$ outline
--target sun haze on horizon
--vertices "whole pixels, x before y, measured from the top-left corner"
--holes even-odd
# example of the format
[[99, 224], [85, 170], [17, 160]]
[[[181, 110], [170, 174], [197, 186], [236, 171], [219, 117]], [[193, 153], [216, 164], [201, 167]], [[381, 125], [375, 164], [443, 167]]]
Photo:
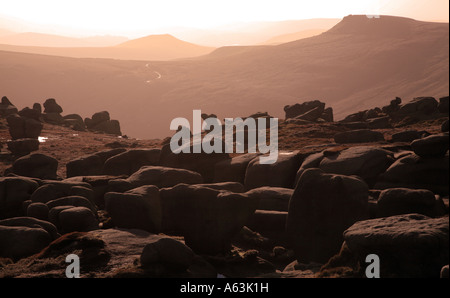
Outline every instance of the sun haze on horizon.
[[1, 0], [0, 5], [0, 16], [9, 17], [26, 22], [48, 31], [70, 35], [125, 35], [131, 37], [136, 37], [146, 32], [161, 33], [168, 28], [184, 27], [188, 28], [209, 29], [234, 23], [272, 21], [294, 20], [318, 18], [341, 18], [350, 14], [379, 14], [403, 16], [426, 21], [448, 21], [449, 0], [344, 0], [340, 1], [330, 0], [305, 1], [293, 0], [169, 0], [162, 1], [144, 0], [113, 1], [109, 0], [68, 0], [64, 1], [52, 0], [19, 0], [9, 1]]

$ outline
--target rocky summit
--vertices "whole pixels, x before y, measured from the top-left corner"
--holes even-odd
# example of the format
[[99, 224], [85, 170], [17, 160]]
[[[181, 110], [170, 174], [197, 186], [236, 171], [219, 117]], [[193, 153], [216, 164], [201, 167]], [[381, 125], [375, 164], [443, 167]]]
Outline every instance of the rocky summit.
[[[449, 171], [448, 100], [420, 97], [405, 102], [397, 97], [389, 105], [355, 113], [338, 122], [334, 120], [332, 108], [317, 100], [303, 102], [285, 107], [286, 119], [279, 119], [279, 152], [275, 164], [260, 163], [260, 153], [173, 154], [170, 150], [170, 139], [141, 140], [122, 135], [119, 122], [106, 111], [95, 112], [89, 119], [76, 114], [63, 115], [64, 110], [54, 98], [43, 101], [44, 112], [38, 102], [31, 108], [18, 109], [4, 96], [0, 105], [1, 174], [0, 181], [0, 277], [65, 277], [68, 255], [79, 256], [82, 277], [94, 278], [153, 277], [279, 277], [284, 278], [365, 277], [366, 256], [376, 254], [382, 261], [380, 277], [437, 277], [448, 274], [449, 192]], [[270, 117], [268, 113], [258, 112], [253, 117]]]

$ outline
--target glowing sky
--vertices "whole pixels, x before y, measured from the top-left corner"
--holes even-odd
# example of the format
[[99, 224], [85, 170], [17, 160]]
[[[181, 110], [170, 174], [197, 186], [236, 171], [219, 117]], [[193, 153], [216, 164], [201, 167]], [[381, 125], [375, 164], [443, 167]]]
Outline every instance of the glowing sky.
[[33, 24], [63, 28], [68, 31], [77, 32], [91, 32], [97, 34], [131, 34], [144, 30], [153, 31], [159, 28], [178, 27], [211, 28], [217, 26], [238, 22], [271, 21], [306, 19], [315, 18], [341, 18], [350, 14], [385, 14], [410, 17], [421, 20], [441, 20], [448, 21], [449, 0], [305, 0], [157, 0], [48, 0], [0, 0], [0, 15], [16, 18]]

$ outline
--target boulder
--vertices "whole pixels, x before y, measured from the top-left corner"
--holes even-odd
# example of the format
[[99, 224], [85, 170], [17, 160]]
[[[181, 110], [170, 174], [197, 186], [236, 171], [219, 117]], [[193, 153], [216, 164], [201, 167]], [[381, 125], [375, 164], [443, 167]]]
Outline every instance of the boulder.
[[17, 113], [24, 118], [28, 118], [33, 119], [37, 121], [40, 121], [41, 114], [38, 110], [34, 109], [30, 109], [29, 107], [26, 107]]
[[249, 221], [247, 225], [251, 230], [262, 233], [271, 233], [269, 232], [276, 233], [278, 237], [285, 233], [287, 217], [288, 217], [288, 212], [281, 211], [261, 210], [256, 210]]
[[64, 119], [60, 113], [43, 113], [42, 116], [43, 120], [47, 123], [56, 125], [60, 125], [64, 124]]
[[113, 156], [106, 160], [103, 166], [103, 173], [107, 175], [117, 176], [124, 175], [128, 176], [139, 170], [142, 166], [157, 166], [159, 162], [160, 154], [160, 149], [132, 149]]
[[42, 185], [34, 191], [30, 198], [31, 202], [37, 202], [46, 203], [52, 200], [71, 195], [80, 195], [90, 200], [90, 196], [86, 196], [86, 191], [84, 194], [78, 193], [73, 193], [72, 189], [76, 187], [89, 188], [90, 186], [89, 184], [80, 182], [81, 183], [72, 183], [60, 181], [44, 181]]
[[339, 251], [343, 240], [342, 233], [353, 224], [368, 217], [368, 185], [358, 178], [340, 175], [328, 174], [319, 169], [307, 169], [302, 175], [290, 200], [286, 230], [299, 262], [304, 263], [313, 262], [324, 263]]
[[448, 96], [446, 97], [440, 98], [439, 102], [438, 109], [440, 113], [449, 114], [449, 98]]
[[0, 116], [5, 117], [9, 116], [10, 115], [16, 114], [18, 113], [18, 109], [14, 106], [6, 96], [3, 96], [0, 103]]
[[330, 108], [326, 108], [323, 113], [320, 117], [321, 118], [325, 120], [327, 122], [334, 122], [334, 119], [333, 108], [329, 107]]
[[409, 143], [414, 141], [415, 140], [420, 139], [429, 135], [430, 134], [425, 131], [409, 130], [405, 131], [393, 134], [391, 140], [393, 142], [404, 142]]
[[180, 184], [174, 187], [161, 189], [160, 192], [163, 216], [162, 221], [163, 232], [167, 232], [171, 231], [181, 233], [184, 237], [187, 245], [197, 253], [214, 254], [229, 251], [231, 240], [247, 222], [256, 209], [257, 201], [243, 194], [238, 194], [192, 185]]
[[92, 130], [102, 132], [108, 134], [120, 136], [122, 135], [119, 121], [117, 120], [107, 120], [109, 121], [102, 122], [92, 127]]
[[52, 240], [49, 234], [43, 228], [31, 228], [20, 226], [0, 226], [0, 257], [16, 260], [32, 255], [39, 252], [49, 244]]
[[62, 210], [59, 214], [58, 218], [62, 233], [64, 234], [77, 231], [81, 232], [85, 232], [95, 230], [99, 228], [97, 219], [93, 212], [89, 208], [83, 207], [73, 207]]
[[285, 119], [295, 118], [296, 117], [306, 113], [318, 107], [322, 108], [322, 113], [325, 106], [325, 104], [317, 100], [313, 101], [311, 101], [305, 102], [301, 104], [289, 105], [284, 107], [284, 110], [286, 114]]
[[442, 279], [448, 279], [449, 277], [449, 265], [444, 266], [441, 270], [440, 277]]
[[180, 183], [189, 184], [199, 184], [203, 183], [203, 179], [201, 175], [195, 172], [183, 169], [178, 169], [165, 167], [155, 166], [144, 166], [138, 171], [132, 174], [129, 178], [124, 181], [128, 182], [134, 188], [139, 187], [145, 185], [152, 185], [156, 186], [160, 188], [171, 187], [176, 185]]
[[23, 212], [22, 206], [25, 201], [29, 200], [32, 194], [39, 186], [38, 182], [28, 178], [24, 177], [0, 177], [0, 219], [19, 216], [24, 215]]
[[399, 188], [426, 189], [438, 194], [445, 195], [449, 195], [449, 186], [448, 182], [449, 176], [449, 163], [448, 156], [441, 158], [422, 158], [415, 154], [410, 154], [400, 158], [391, 165], [380, 177], [374, 187], [376, 189]]
[[295, 117], [295, 119], [299, 119], [309, 121], [315, 122], [317, 119], [321, 117], [325, 110], [325, 108], [324, 110], [325, 104], [323, 104], [300, 115]]
[[77, 159], [71, 161], [66, 164], [66, 169], [67, 177], [86, 176], [103, 175], [103, 167], [106, 161], [110, 158], [121, 153], [125, 152], [126, 150], [122, 148], [116, 148], [118, 149], [113, 149], [101, 151], [94, 154], [81, 157]]
[[433, 135], [420, 139], [416, 140], [411, 143], [411, 147], [416, 154], [423, 158], [443, 158], [446, 154], [449, 149], [449, 135], [444, 133], [443, 134]]
[[92, 128], [101, 123], [104, 122], [111, 120], [109, 112], [105, 111], [94, 113], [91, 119], [91, 121], [88, 126], [88, 128]]
[[46, 203], [46, 204], [50, 210], [55, 207], [62, 206], [84, 207], [90, 209], [95, 215], [97, 211], [97, 207], [91, 202], [87, 199], [83, 197], [79, 196], [66, 196], [68, 197], [64, 197], [53, 200]]
[[49, 210], [48, 206], [44, 203], [32, 203], [28, 205], [26, 215], [28, 217], [32, 217], [38, 219], [44, 220], [48, 220], [48, 216]]
[[80, 131], [85, 131], [86, 127], [83, 119], [80, 115], [76, 114], [70, 114], [63, 117], [64, 121], [64, 125], [71, 127], [73, 130]]
[[355, 256], [363, 267], [364, 267], [366, 255], [375, 254], [381, 259], [380, 274], [381, 278], [439, 278], [441, 268], [447, 264], [449, 260], [449, 222], [448, 217], [444, 218], [432, 219], [423, 215], [415, 214], [409, 214], [357, 222], [344, 232], [344, 239], [351, 255]]
[[241, 155], [216, 163], [214, 167], [214, 182], [226, 182], [230, 181], [237, 182], [244, 184], [245, 179], [245, 175], [247, 167], [251, 160], [256, 158], [261, 154], [253, 153], [250, 153]]
[[37, 111], [38, 111], [39, 114], [43, 113], [42, 112], [42, 107], [40, 103], [34, 103], [32, 108]]
[[367, 120], [367, 124], [369, 129], [383, 129], [392, 128], [391, 122], [391, 118], [388, 116], [383, 116], [385, 117], [381, 117], [369, 119]]
[[448, 119], [442, 123], [441, 127], [441, 131], [444, 132], [449, 132], [449, 121]]
[[163, 238], [151, 242], [145, 246], [140, 257], [140, 263], [144, 268], [149, 267], [155, 266], [155, 264], [161, 263], [168, 266], [174, 268], [172, 269], [186, 270], [190, 267], [194, 260], [195, 255], [193, 251], [183, 243], [172, 238]]
[[312, 168], [319, 168], [320, 164], [320, 163], [325, 156], [323, 151], [322, 152], [316, 153], [308, 155], [304, 160], [301, 165], [296, 174], [295, 183], [296, 186], [298, 182], [298, 181], [305, 170]]
[[55, 99], [54, 98], [50, 98], [46, 100], [43, 105], [44, 107], [44, 113], [56, 113], [60, 114], [64, 111], [63, 110], [60, 105], [57, 104]]
[[159, 165], [167, 167], [184, 169], [196, 172], [201, 174], [206, 184], [214, 182], [214, 176], [215, 166], [217, 163], [229, 160], [230, 158], [229, 154], [223, 153], [214, 153], [208, 154], [204, 152], [193, 154], [193, 146], [190, 147], [190, 153], [182, 153], [176, 154], [172, 152], [170, 148], [170, 143], [163, 146], [161, 153]]
[[54, 158], [43, 154], [37, 153], [32, 153], [34, 154], [27, 155], [20, 158], [15, 161], [12, 166], [12, 172], [17, 175], [28, 177], [43, 179], [52, 179], [56, 180], [57, 176], [58, 161]]
[[318, 167], [326, 173], [346, 175], [348, 176], [355, 175], [361, 177], [364, 181], [370, 185], [374, 185], [379, 175], [385, 172], [394, 161], [393, 154], [386, 150], [374, 147], [363, 146], [361, 147], [353, 147], [339, 152], [335, 152], [328, 154], [322, 158]]
[[38, 140], [30, 138], [25, 138], [27, 139], [18, 139], [7, 142], [7, 146], [9, 151], [15, 156], [20, 157], [30, 154], [31, 152], [39, 150], [39, 146], [40, 144]]
[[15, 218], [3, 219], [5, 220], [0, 220], [0, 226], [10, 226], [34, 228], [40, 228], [46, 231], [49, 235], [52, 241], [56, 239], [60, 236], [55, 226], [49, 222], [47, 221], [42, 220], [30, 217], [13, 217]]
[[244, 187], [241, 183], [235, 182], [222, 182], [220, 183], [214, 183], [196, 184], [196, 185], [201, 187], [205, 187], [218, 190], [222, 190], [231, 192], [236, 193], [242, 193], [246, 192]]
[[341, 144], [364, 143], [381, 142], [385, 141], [384, 136], [381, 132], [374, 131], [366, 129], [362, 129], [360, 130], [356, 130], [338, 133], [334, 136], [334, 139], [336, 143]]
[[431, 97], [419, 97], [415, 98], [411, 101], [405, 104], [400, 106], [400, 108], [398, 112], [400, 115], [421, 114], [428, 115], [438, 112], [438, 103], [435, 98]]
[[[73, 186], [68, 195], [79, 195], [84, 196], [100, 208], [104, 208], [104, 196], [106, 192], [110, 191], [110, 182], [119, 178], [115, 176], [100, 175], [102, 176], [80, 176], [69, 178], [62, 181], [65, 183], [79, 184], [78, 186], [86, 187], [87, 188], [92, 189], [94, 200], [91, 200], [92, 196], [91, 192], [87, 193], [87, 192], [79, 189], [74, 191]], [[127, 191], [133, 187], [126, 189]]]
[[431, 217], [442, 216], [445, 212], [444, 208], [435, 197], [434, 193], [428, 190], [417, 190], [402, 188], [394, 188], [382, 191], [378, 199], [377, 208], [377, 213], [378, 217], [386, 217], [404, 214], [419, 213]]
[[160, 197], [158, 188], [154, 186], [144, 186], [129, 191], [126, 193], [118, 193], [110, 192], [105, 194], [105, 209], [111, 217], [114, 225], [120, 228], [132, 228], [145, 230], [149, 232], [158, 233], [161, 229], [161, 222], [162, 218]]
[[7, 117], [7, 122], [9, 127], [9, 131], [11, 136], [13, 140], [25, 138], [31, 138], [36, 139], [39, 137], [43, 127], [43, 125], [41, 122], [34, 119], [22, 117], [17, 114], [12, 114]]
[[245, 188], [248, 190], [265, 186], [288, 188], [294, 188], [295, 178], [297, 172], [304, 158], [297, 150], [293, 152], [279, 152], [277, 161], [272, 164], [261, 164], [259, 158], [252, 159], [248, 165], [244, 182]]
[[262, 187], [256, 188], [245, 193], [249, 198], [257, 200], [258, 204], [257, 209], [262, 210], [276, 211], [287, 212], [289, 204], [290, 199], [293, 193], [293, 189], [274, 187]]

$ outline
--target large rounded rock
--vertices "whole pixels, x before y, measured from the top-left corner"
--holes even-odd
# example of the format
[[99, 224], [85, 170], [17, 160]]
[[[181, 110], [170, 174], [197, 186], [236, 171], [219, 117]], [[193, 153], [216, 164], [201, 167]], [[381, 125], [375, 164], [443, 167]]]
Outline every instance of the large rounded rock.
[[381, 132], [374, 131], [366, 129], [362, 129], [360, 130], [356, 130], [338, 133], [334, 137], [335, 142], [339, 144], [365, 143], [381, 142], [385, 141], [384, 136]]
[[44, 113], [59, 113], [59, 114], [63, 112], [63, 110], [59, 104], [57, 104], [55, 99], [54, 98], [50, 98], [46, 100], [43, 105], [44, 107]]
[[428, 137], [422, 139], [416, 140], [412, 142], [411, 146], [414, 152], [421, 157], [426, 158], [443, 158], [449, 149], [449, 134], [440, 134], [438, 135], [432, 135]]
[[303, 160], [303, 156], [297, 151], [293, 152], [279, 152], [277, 161], [272, 164], [261, 164], [259, 158], [255, 158], [248, 164], [244, 184], [247, 190], [266, 186], [288, 188], [294, 188], [296, 174]]
[[249, 197], [258, 200], [258, 210], [266, 210], [287, 212], [289, 204], [290, 199], [293, 193], [293, 189], [273, 187], [262, 187], [253, 189], [245, 193], [249, 196]]
[[169, 187], [175, 186], [180, 183], [189, 184], [199, 184], [203, 183], [203, 179], [201, 175], [195, 172], [183, 169], [178, 169], [165, 167], [155, 166], [144, 166], [138, 171], [132, 174], [126, 181], [136, 188], [145, 185], [154, 185], [160, 188]]
[[38, 182], [28, 178], [22, 177], [0, 177], [0, 219], [19, 216], [24, 216], [22, 206], [25, 201], [29, 200], [31, 196], [39, 186]]
[[58, 161], [54, 158], [43, 154], [37, 153], [33, 153], [33, 154], [22, 157], [16, 160], [13, 164], [12, 168], [12, 172], [17, 175], [28, 177], [43, 179], [56, 179], [57, 175]]
[[296, 117], [304, 114], [314, 109], [319, 108], [321, 109], [323, 114], [325, 104], [319, 101], [320, 100], [314, 100], [316, 101], [311, 101], [305, 102], [301, 104], [289, 105], [284, 107], [285, 115], [285, 119], [295, 118]]
[[449, 163], [448, 156], [441, 158], [429, 158], [425, 159], [420, 157], [415, 154], [411, 154], [402, 157], [393, 163], [380, 177], [374, 188], [377, 189], [400, 188], [422, 189], [426, 189], [438, 194], [444, 195], [448, 195], [449, 191], [449, 186], [448, 182], [449, 178]]
[[361, 265], [365, 265], [365, 257], [371, 254], [375, 254], [380, 258], [381, 264], [380, 269], [382, 278], [439, 278], [441, 268], [447, 264], [449, 260], [449, 222], [448, 217], [436, 219], [432, 219], [422, 215], [416, 214], [409, 214], [357, 222], [344, 232], [344, 240], [351, 254], [356, 257]]
[[214, 254], [229, 251], [231, 240], [248, 221], [256, 209], [258, 200], [252, 199], [245, 195], [211, 189], [206, 187], [201, 187], [193, 185], [180, 184], [172, 188], [161, 189], [160, 192], [163, 215], [162, 222], [164, 232], [173, 231], [181, 233], [185, 238], [186, 244], [197, 253]]
[[114, 225], [120, 228], [129, 228], [140, 229], [155, 233], [158, 233], [161, 229], [162, 214], [159, 190], [156, 186], [144, 186], [139, 188], [131, 190], [126, 193], [118, 193], [110, 192], [105, 195], [105, 209], [111, 217]]
[[20, 226], [0, 226], [0, 257], [9, 258], [15, 260], [32, 255], [39, 252], [49, 244], [52, 240], [49, 234], [43, 228], [31, 228]]
[[49, 209], [47, 205], [43, 203], [30, 203], [32, 204], [28, 205], [26, 214], [28, 217], [32, 217], [38, 219], [44, 220], [48, 220], [48, 217]]
[[27, 155], [34, 151], [40, 150], [39, 149], [40, 142], [36, 139], [26, 138], [28, 139], [19, 139], [11, 141], [10, 140], [7, 144], [8, 150], [14, 155], [19, 157]]
[[432, 114], [438, 111], [438, 103], [436, 99], [432, 97], [417, 97], [419, 98], [415, 98], [411, 101], [401, 106], [398, 113], [403, 115], [414, 114], [423, 114], [427, 115]]
[[298, 261], [304, 263], [313, 262], [324, 263], [335, 254], [339, 252], [343, 240], [342, 233], [353, 224], [368, 217], [368, 185], [358, 178], [339, 175], [326, 174], [319, 169], [308, 169], [302, 174], [290, 201], [286, 228], [297, 257]]
[[49, 209], [51, 209], [58, 206], [68, 206], [81, 207], [85, 207], [89, 209], [94, 213], [98, 212], [97, 211], [97, 207], [91, 202], [87, 199], [83, 197], [79, 196], [66, 196], [68, 197], [64, 197], [53, 200], [46, 203]]
[[0, 116], [5, 117], [10, 116], [8, 115], [16, 114], [18, 113], [18, 109], [14, 106], [6, 96], [3, 96], [0, 103]]
[[231, 181], [238, 182], [244, 184], [246, 171], [247, 167], [251, 160], [256, 158], [260, 155], [256, 153], [250, 153], [235, 157], [216, 163], [214, 169], [214, 182], [227, 182]]
[[162, 238], [146, 245], [144, 248], [140, 258], [140, 262], [144, 268], [154, 266], [156, 262], [163, 264], [174, 269], [187, 270], [194, 261], [195, 254], [191, 249], [181, 242], [171, 238]]
[[121, 148], [114, 149], [101, 151], [91, 155], [87, 155], [76, 159], [71, 161], [66, 164], [66, 170], [68, 178], [72, 177], [81, 176], [103, 175], [103, 167], [106, 161], [110, 158], [126, 151], [125, 149]]
[[30, 217], [13, 217], [15, 218], [11, 218], [5, 219], [0, 221], [0, 226], [18, 226], [32, 228], [41, 228], [47, 232], [50, 236], [52, 240], [54, 240], [60, 236], [55, 226], [51, 223], [47, 221], [34, 218]]
[[103, 167], [103, 173], [107, 175], [114, 175], [118, 176], [123, 175], [130, 175], [137, 171], [144, 166], [154, 166], [158, 165], [160, 156], [160, 149], [135, 149], [133, 150], [129, 150], [113, 156], [106, 160]]
[[319, 168], [327, 173], [345, 175], [349, 176], [354, 175], [358, 176], [364, 179], [369, 185], [373, 185], [380, 174], [384, 173], [394, 161], [393, 154], [386, 150], [374, 147], [353, 147], [342, 151], [328, 154], [320, 161]]
[[446, 97], [440, 98], [439, 101], [438, 109], [440, 113], [449, 114], [449, 98], [447, 95]]
[[89, 208], [83, 207], [75, 207], [62, 210], [59, 214], [59, 222], [61, 229], [62, 233], [68, 233], [76, 231], [85, 232], [95, 230], [99, 228], [97, 219], [93, 212]]
[[409, 143], [427, 136], [430, 134], [424, 131], [411, 130], [407, 130], [409, 131], [404, 131], [397, 133], [393, 134], [391, 138], [392, 142], [404, 142]]
[[379, 217], [387, 217], [396, 215], [416, 213], [432, 217], [445, 214], [444, 208], [435, 197], [435, 196], [430, 190], [417, 190], [401, 188], [395, 188], [393, 189], [388, 189], [381, 192], [377, 204], [377, 213]]

